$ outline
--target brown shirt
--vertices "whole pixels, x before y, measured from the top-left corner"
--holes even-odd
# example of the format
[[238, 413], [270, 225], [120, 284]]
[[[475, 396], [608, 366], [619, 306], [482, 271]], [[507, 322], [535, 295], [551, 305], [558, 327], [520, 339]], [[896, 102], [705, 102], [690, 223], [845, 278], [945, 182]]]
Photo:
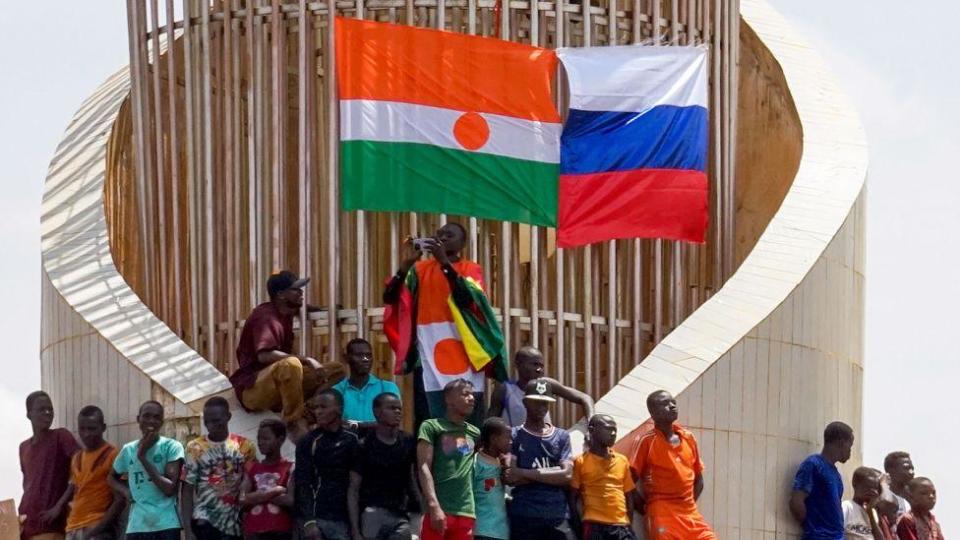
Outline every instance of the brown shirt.
[[55, 522], [44, 526], [40, 520], [40, 514], [53, 507], [66, 490], [70, 475], [71, 458], [79, 447], [73, 435], [63, 427], [48, 431], [36, 444], [31, 438], [21, 443], [19, 449], [20, 463], [23, 476], [23, 495], [19, 507], [19, 514], [26, 518], [21, 528], [21, 539], [44, 533], [64, 533], [67, 511]]
[[294, 339], [293, 326], [293, 316], [286, 316], [281, 314], [272, 302], [266, 302], [256, 307], [250, 314], [246, 321], [242, 330], [236, 352], [239, 367], [230, 377], [239, 399], [243, 390], [251, 387], [255, 383], [258, 372], [267, 366], [257, 360], [258, 353], [266, 351], [279, 351], [291, 353]]

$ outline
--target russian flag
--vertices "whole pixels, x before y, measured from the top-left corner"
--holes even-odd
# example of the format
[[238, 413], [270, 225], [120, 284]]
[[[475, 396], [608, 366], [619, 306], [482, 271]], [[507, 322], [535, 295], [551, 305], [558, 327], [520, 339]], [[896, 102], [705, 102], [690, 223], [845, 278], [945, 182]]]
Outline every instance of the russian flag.
[[558, 49], [558, 53], [568, 77], [570, 90], [570, 113], [561, 135], [560, 182], [558, 208], [558, 244], [564, 248], [612, 239], [642, 237], [704, 242], [708, 219], [708, 180], [706, 176], [708, 129], [706, 49], [699, 47], [616, 46], [610, 47]]

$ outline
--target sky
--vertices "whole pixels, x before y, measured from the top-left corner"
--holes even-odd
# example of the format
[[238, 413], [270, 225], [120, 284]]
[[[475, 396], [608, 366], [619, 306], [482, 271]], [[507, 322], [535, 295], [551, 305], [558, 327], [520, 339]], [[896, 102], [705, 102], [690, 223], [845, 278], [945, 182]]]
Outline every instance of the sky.
[[[960, 19], [960, 4], [945, 0], [928, 0], [921, 9], [905, 9], [905, 3], [892, 0], [770, 0], [824, 56], [860, 113], [870, 144], [867, 213], [866, 363], [863, 442], [865, 463], [880, 468], [884, 454], [899, 448], [912, 453], [918, 474], [931, 477], [937, 485], [940, 499], [936, 512], [947, 537], [960, 534], [960, 468], [955, 465], [960, 439], [960, 422], [954, 394], [960, 375], [960, 350], [954, 342], [960, 286], [952, 271], [960, 266], [960, 183], [952, 164], [960, 152], [960, 61], [951, 31], [935, 22]], [[126, 17], [122, 2], [51, 1], [9, 3], [0, 19], [0, 142], [0, 214], [1, 282], [6, 309], [0, 311], [0, 341], [7, 344], [0, 358], [0, 446], [0, 499], [21, 494], [16, 442], [30, 435], [22, 398], [39, 386], [40, 259], [39, 230], [40, 199], [47, 168], [61, 135], [81, 102], [108, 76], [127, 63]]]

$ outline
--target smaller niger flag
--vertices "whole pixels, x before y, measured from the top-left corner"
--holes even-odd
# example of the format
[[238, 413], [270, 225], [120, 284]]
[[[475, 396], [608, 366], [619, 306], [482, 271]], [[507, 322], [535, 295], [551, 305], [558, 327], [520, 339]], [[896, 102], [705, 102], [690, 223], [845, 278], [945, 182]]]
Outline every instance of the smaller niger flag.
[[412, 211], [447, 213], [556, 227], [558, 194], [560, 119], [550, 92], [557, 61], [554, 51], [496, 39], [355, 19], [336, 18], [336, 62], [340, 108], [342, 206], [345, 210]]

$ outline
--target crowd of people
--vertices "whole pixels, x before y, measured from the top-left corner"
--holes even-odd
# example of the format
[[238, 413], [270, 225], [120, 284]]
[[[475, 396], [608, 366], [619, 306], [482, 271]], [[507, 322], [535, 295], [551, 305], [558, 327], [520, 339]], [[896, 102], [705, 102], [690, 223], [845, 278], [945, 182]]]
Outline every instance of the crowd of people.
[[[69, 429], [53, 427], [53, 401], [40, 390], [27, 397], [27, 414], [35, 434], [20, 447], [25, 492], [21, 502], [22, 538], [36, 540], [102, 540], [124, 536], [133, 540], [177, 540], [183, 534], [201, 540], [249, 538], [253, 539], [404, 540], [416, 533], [426, 540], [500, 539], [588, 540], [628, 540], [635, 537], [631, 524], [635, 511], [643, 515], [649, 538], [716, 538], [695, 506], [703, 486], [702, 465], [694, 436], [677, 424], [676, 400], [663, 390], [650, 395], [647, 404], [657, 428], [640, 440], [640, 450], [632, 460], [612, 448], [617, 438], [616, 422], [605, 414], [591, 414], [587, 426], [587, 447], [582, 455], [573, 457], [569, 432], [548, 422], [548, 406], [556, 400], [549, 378], [528, 380], [523, 389], [524, 421], [513, 428], [503, 416], [488, 416], [479, 428], [468, 422], [478, 404], [470, 380], [453, 380], [444, 387], [445, 417], [424, 420], [415, 436], [403, 431], [403, 403], [399, 394], [384, 390], [356, 407], [359, 414], [369, 407], [373, 422], [348, 421], [344, 396], [337, 388], [322, 389], [305, 401], [311, 422], [307, 433], [297, 441], [293, 463], [282, 456], [281, 448], [287, 437], [287, 423], [273, 417], [260, 422], [256, 444], [230, 431], [231, 410], [228, 400], [218, 396], [205, 401], [202, 418], [207, 433], [184, 444], [163, 435], [164, 407], [156, 401], [143, 402], [136, 418], [142, 437], [117, 448], [106, 441], [103, 412], [96, 406], [83, 407], [76, 420], [81, 449]], [[412, 518], [422, 513], [421, 524]]]
[[[345, 344], [341, 362], [324, 362], [294, 353], [293, 319], [304, 309], [303, 290], [310, 280], [285, 270], [267, 279], [268, 301], [256, 307], [246, 319], [236, 350], [238, 369], [230, 376], [239, 404], [248, 411], [273, 411], [281, 416], [261, 421], [255, 443], [230, 431], [231, 403], [219, 395], [204, 402], [202, 420], [206, 433], [186, 443], [161, 435], [165, 410], [156, 400], [141, 404], [137, 417], [141, 438], [117, 448], [106, 442], [104, 413], [93, 404], [80, 410], [76, 426], [82, 449], [68, 429], [53, 429], [53, 405], [47, 393], [34, 391], [25, 402], [34, 435], [19, 446], [25, 491], [19, 507], [23, 540], [104, 540], [125, 536], [135, 540], [218, 539], [405, 540], [416, 534], [427, 540], [495, 539], [500, 540], [632, 540], [636, 520], [649, 540], [709, 540], [717, 537], [696, 506], [704, 485], [704, 467], [694, 435], [679, 424], [677, 401], [666, 391], [652, 392], [645, 402], [654, 427], [638, 438], [629, 457], [614, 450], [618, 427], [610, 416], [595, 413], [591, 396], [545, 376], [544, 356], [534, 347], [523, 346], [514, 353], [515, 379], [471, 367], [472, 357], [497, 350], [498, 328], [484, 296], [480, 266], [461, 257], [467, 232], [457, 223], [447, 223], [432, 237], [403, 243], [401, 267], [384, 288], [384, 304], [401, 318], [390, 340], [398, 361], [414, 376], [413, 433], [402, 431], [405, 404], [396, 383], [373, 375], [374, 349], [360, 337]], [[853, 474], [853, 500], [841, 503], [843, 484], [836, 463], [849, 459], [854, 432], [839, 421], [826, 426], [824, 450], [801, 463], [788, 506], [810, 540], [853, 538], [943, 540], [931, 511], [937, 496], [930, 480], [914, 477], [909, 454], [892, 453], [885, 462], [886, 475], [863, 466]], [[568, 431], [552, 423], [548, 409], [558, 398], [568, 400], [587, 420], [586, 448], [574, 457]], [[295, 446], [294, 461], [287, 460], [280, 450], [287, 439]], [[498, 379], [488, 401], [482, 392], [488, 375]], [[476, 330], [474, 342], [463, 343], [462, 335]]]
[[790, 512], [802, 526], [804, 539], [889, 540], [943, 540], [943, 533], [932, 512], [936, 502], [936, 490], [930, 478], [915, 476], [914, 467], [910, 454], [902, 451], [891, 452], [884, 460], [884, 471], [865, 466], [858, 467], [852, 474], [853, 495], [849, 500], [843, 500], [843, 480], [836, 464], [848, 462], [855, 438], [852, 428], [843, 422], [834, 422], [825, 427], [823, 436], [824, 444], [820, 453], [811, 455], [803, 461], [796, 472], [789, 504]]

